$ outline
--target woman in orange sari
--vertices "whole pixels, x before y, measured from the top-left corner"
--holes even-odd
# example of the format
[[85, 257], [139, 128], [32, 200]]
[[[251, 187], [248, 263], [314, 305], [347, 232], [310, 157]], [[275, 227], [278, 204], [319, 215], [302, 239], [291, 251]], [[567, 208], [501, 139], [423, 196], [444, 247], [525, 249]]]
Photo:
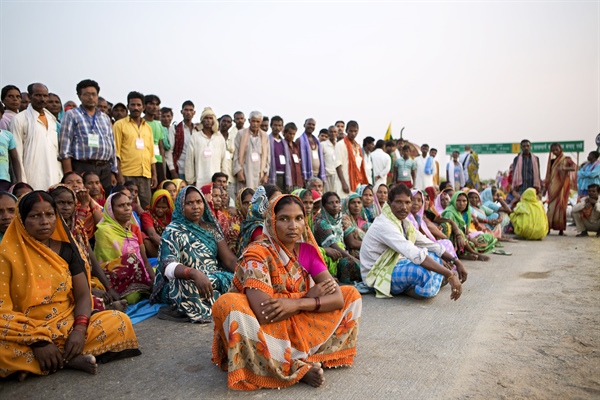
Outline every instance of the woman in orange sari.
[[125, 357], [139, 355], [138, 342], [129, 317], [125, 314], [115, 310], [98, 312], [91, 315], [91, 296], [86, 263], [56, 210], [56, 206], [51, 196], [43, 191], [34, 191], [24, 196], [19, 202], [15, 218], [7, 230], [0, 247], [0, 312], [3, 320], [0, 332], [0, 377], [6, 377], [17, 372], [20, 381], [30, 373], [44, 375], [64, 367], [81, 370], [93, 374], [97, 372], [97, 361], [105, 362]]
[[570, 192], [571, 173], [576, 170], [576, 166], [570, 157], [564, 155], [562, 147], [559, 143], [552, 143], [550, 150], [549, 158], [544, 186], [547, 192], [548, 209], [547, 214], [549, 230], [558, 230], [561, 237], [566, 229], [566, 214]]
[[316, 388], [324, 383], [322, 367], [351, 366], [354, 360], [362, 300], [357, 290], [351, 286], [339, 287], [329, 273], [308, 225], [302, 200], [292, 195], [284, 195], [274, 199], [267, 210], [263, 238], [251, 243], [244, 252], [237, 266], [231, 290], [217, 299], [212, 310], [215, 323], [212, 360], [228, 373], [228, 387], [238, 390], [249, 390], [286, 387], [302, 381]]

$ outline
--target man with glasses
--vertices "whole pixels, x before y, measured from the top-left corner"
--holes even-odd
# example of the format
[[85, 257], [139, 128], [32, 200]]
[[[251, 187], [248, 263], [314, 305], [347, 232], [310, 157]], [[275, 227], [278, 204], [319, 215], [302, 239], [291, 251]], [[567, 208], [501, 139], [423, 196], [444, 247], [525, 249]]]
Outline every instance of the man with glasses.
[[111, 188], [116, 182], [117, 166], [114, 135], [110, 118], [98, 108], [98, 96], [100, 89], [98, 83], [92, 80], [87, 79], [78, 83], [76, 87], [77, 94], [81, 102], [81, 106], [70, 110], [66, 112], [61, 123], [61, 128], [59, 138], [59, 156], [65, 173], [73, 170], [79, 173], [93, 172], [99, 177], [105, 192], [109, 194]]

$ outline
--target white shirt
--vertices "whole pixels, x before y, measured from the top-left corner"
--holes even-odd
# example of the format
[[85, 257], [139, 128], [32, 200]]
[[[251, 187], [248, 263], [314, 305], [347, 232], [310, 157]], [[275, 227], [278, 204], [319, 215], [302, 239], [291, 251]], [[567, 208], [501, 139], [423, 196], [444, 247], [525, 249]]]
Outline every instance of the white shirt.
[[234, 132], [230, 128], [229, 132], [228, 137], [225, 141], [226, 145], [226, 152], [225, 156], [226, 158], [224, 163], [222, 172], [228, 175], [228, 181], [230, 184], [236, 182], [236, 177], [232, 174], [233, 166], [233, 157], [235, 150], [235, 140], [237, 136], [237, 130], [234, 125]]
[[[399, 253], [402, 258], [408, 259], [415, 264], [419, 265], [423, 262], [430, 251], [441, 257], [445, 251], [442, 245], [434, 242], [418, 231], [416, 233], [416, 240], [414, 244], [406, 238], [400, 231], [397, 226], [384, 215], [381, 215], [376, 218], [371, 226], [368, 230], [363, 239], [360, 252], [361, 275], [364, 283], [369, 272], [377, 261], [386, 250], [390, 248]], [[406, 219], [402, 221], [403, 227], [407, 227], [410, 222]]]
[[465, 181], [468, 180], [468, 167], [470, 163], [470, 158], [471, 152], [469, 151], [470, 152], [465, 152], [460, 155], [459, 157], [459, 161], [461, 165], [463, 168], [464, 178], [465, 176]]
[[386, 184], [388, 174], [391, 170], [392, 161], [390, 156], [381, 149], [377, 149], [371, 154], [373, 175], [375, 180], [375, 186], [379, 183]]
[[194, 183], [198, 187], [211, 182], [213, 174], [217, 172], [221, 172], [226, 159], [227, 148], [224, 138], [220, 132], [215, 133], [209, 138], [201, 131], [194, 131], [189, 141], [188, 146], [185, 164], [185, 175], [187, 183]]
[[[345, 141], [338, 141], [335, 147], [336, 153], [336, 158], [341, 166], [342, 168], [342, 174], [347, 185], [350, 186], [349, 171], [349, 162], [355, 162], [359, 169], [362, 162], [362, 157], [360, 151], [357, 156], [353, 154], [349, 155], [347, 149]], [[350, 193], [345, 193], [342, 188], [341, 180], [338, 180], [337, 183], [339, 186], [337, 192], [341, 199], [348, 197]]]
[[365, 171], [368, 181], [369, 184], [373, 185], [372, 163], [371, 154], [372, 153], [367, 153], [363, 148], [363, 150], [365, 157]]
[[335, 150], [335, 146], [329, 139], [320, 143], [322, 149], [324, 162], [325, 164], [326, 175], [337, 175], [336, 169], [341, 163], [336, 157]]
[[[191, 132], [186, 125], [182, 122], [183, 126], [184, 138], [184, 143], [182, 151], [177, 163], [179, 174], [183, 174], [185, 170], [185, 164], [186, 154], [188, 146], [191, 136]], [[174, 123], [169, 129], [169, 141], [172, 148], [172, 152], [175, 147], [175, 130], [176, 126]], [[194, 129], [194, 125], [192, 122], [192, 129]], [[167, 166], [171, 167], [170, 165]]]
[[[415, 185], [415, 189], [423, 190], [427, 187], [433, 186], [433, 178], [434, 174], [428, 175], [425, 172], [425, 166], [427, 162], [427, 157], [424, 157], [420, 154], [415, 160], [417, 167]], [[432, 166], [435, 171], [435, 164], [434, 161]]]

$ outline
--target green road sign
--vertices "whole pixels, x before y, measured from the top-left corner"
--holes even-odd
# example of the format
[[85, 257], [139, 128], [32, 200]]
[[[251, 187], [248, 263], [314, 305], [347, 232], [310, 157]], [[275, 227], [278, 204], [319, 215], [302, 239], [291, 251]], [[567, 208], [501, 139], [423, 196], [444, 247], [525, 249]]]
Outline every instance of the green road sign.
[[[490, 144], [471, 144], [472, 150], [478, 154], [516, 154], [520, 152], [520, 143], [492, 143]], [[564, 141], [559, 142], [565, 152], [584, 152], [584, 141]], [[537, 153], [546, 153], [550, 151], [550, 147], [553, 142], [532, 142], [532, 152]], [[450, 144], [446, 146], [446, 154], [450, 154], [455, 151], [463, 152], [465, 144]]]

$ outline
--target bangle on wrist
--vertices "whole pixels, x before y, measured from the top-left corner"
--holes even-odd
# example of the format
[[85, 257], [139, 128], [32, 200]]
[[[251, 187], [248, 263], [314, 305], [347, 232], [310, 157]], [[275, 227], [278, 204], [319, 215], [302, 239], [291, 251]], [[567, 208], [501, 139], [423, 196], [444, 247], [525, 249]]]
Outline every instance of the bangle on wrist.
[[187, 266], [183, 273], [184, 275], [184, 279], [188, 280], [192, 279], [191, 275], [192, 271], [192, 268], [188, 267]]
[[320, 297], [315, 297], [316, 304], [314, 310], [313, 308], [313, 312], [317, 312], [320, 309], [321, 305]]

